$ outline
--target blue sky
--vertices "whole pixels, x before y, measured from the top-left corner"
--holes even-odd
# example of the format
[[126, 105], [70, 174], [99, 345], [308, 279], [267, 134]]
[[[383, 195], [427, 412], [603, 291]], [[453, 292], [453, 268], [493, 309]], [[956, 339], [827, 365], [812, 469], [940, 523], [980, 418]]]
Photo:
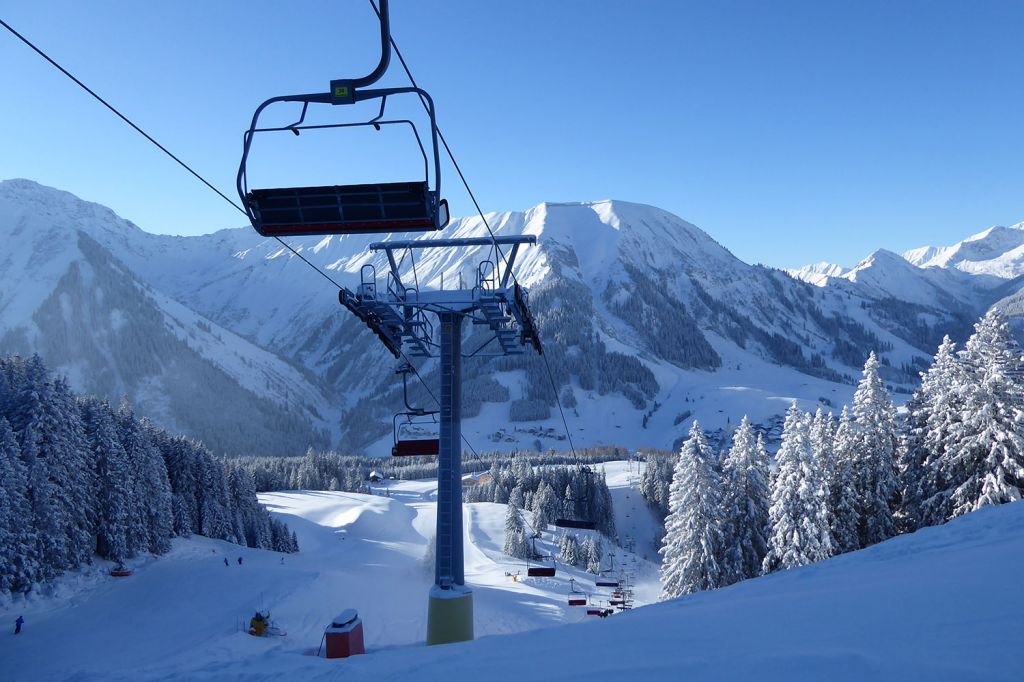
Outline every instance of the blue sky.
[[[1020, 48], [1024, 3], [1015, 1], [943, 2], [628, 2], [528, 0], [517, 2], [392, 0], [393, 31], [416, 76], [437, 102], [439, 120], [485, 210], [523, 209], [541, 202], [613, 198], [652, 204], [691, 220], [745, 261], [787, 267], [825, 259], [849, 266], [878, 247], [894, 250], [955, 241], [991, 225], [1024, 221], [1024, 52]], [[1, 16], [232, 196], [242, 134], [257, 103], [273, 95], [326, 90], [328, 79], [363, 74], [376, 62], [375, 19], [365, 0], [144, 3], [9, 0], [0, 7]], [[149, 231], [190, 235], [243, 224], [240, 216], [7, 33], [0, 31], [0, 178], [27, 177], [105, 204]], [[276, 140], [260, 150], [261, 176], [272, 181], [400, 180], [415, 169], [415, 149], [402, 135], [336, 134]], [[447, 166], [443, 186], [457, 216], [471, 212], [469, 201]], [[387, 84], [405, 84], [396, 61]]]

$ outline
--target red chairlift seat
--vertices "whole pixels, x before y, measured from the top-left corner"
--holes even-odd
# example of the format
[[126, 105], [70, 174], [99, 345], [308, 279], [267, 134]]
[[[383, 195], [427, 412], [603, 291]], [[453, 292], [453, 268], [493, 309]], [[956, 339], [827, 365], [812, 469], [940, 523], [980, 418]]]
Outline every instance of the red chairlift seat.
[[392, 456], [398, 457], [417, 456], [435, 456], [439, 455], [440, 445], [439, 439], [410, 439], [408, 440], [400, 440], [395, 443], [392, 449]]
[[587, 606], [587, 598], [568, 598], [568, 605], [573, 606]]

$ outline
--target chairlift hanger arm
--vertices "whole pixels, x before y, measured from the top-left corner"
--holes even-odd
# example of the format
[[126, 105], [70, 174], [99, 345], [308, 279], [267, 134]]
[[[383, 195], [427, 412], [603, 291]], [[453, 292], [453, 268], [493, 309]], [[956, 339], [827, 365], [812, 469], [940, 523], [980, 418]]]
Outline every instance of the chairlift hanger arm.
[[390, 33], [389, 0], [380, 0], [379, 9], [376, 13], [379, 18], [381, 42], [381, 57], [375, 69], [362, 78], [346, 80], [352, 88], [359, 88], [371, 85], [379, 80], [387, 70], [390, 63], [391, 52]]

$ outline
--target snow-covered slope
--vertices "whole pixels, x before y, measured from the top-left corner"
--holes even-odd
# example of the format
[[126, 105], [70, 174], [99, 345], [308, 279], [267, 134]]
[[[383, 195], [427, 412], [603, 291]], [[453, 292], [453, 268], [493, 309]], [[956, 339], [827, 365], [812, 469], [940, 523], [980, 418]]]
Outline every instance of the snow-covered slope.
[[68, 375], [77, 389], [116, 400], [125, 394], [163, 426], [197, 435], [217, 450], [290, 453], [293, 439], [327, 444], [334, 422], [326, 420], [327, 393], [300, 369], [211, 321], [150, 285], [145, 278], [167, 264], [161, 254], [174, 239], [151, 236], [99, 206], [23, 181], [0, 182], [0, 237], [7, 246], [0, 264], [0, 351], [42, 354], [49, 365]]
[[[566, 399], [575, 443], [668, 447], [684, 435], [694, 416], [710, 428], [727, 428], [746, 412], [759, 422], [780, 413], [788, 400], [838, 405], [849, 398], [850, 383], [870, 350], [881, 351], [893, 387], [907, 390], [945, 332], [961, 333], [997, 296], [986, 279], [956, 271], [917, 268], [887, 252], [877, 252], [848, 273], [824, 265], [813, 270], [825, 284], [816, 287], [779, 271], [743, 263], [697, 227], [658, 208], [619, 201], [542, 204], [526, 211], [488, 214], [495, 234], [537, 234], [538, 246], [523, 249], [515, 267], [521, 282], [531, 287], [531, 301], [560, 394]], [[300, 453], [311, 443], [385, 454], [391, 417], [401, 401], [391, 358], [365, 328], [337, 304], [336, 290], [285, 248], [242, 227], [190, 238], [151, 235], [101, 207], [25, 180], [0, 182], [0, 233], [13, 248], [0, 258], [0, 350], [39, 351], [56, 370], [69, 373], [78, 388], [115, 398], [127, 392], [143, 412], [209, 441], [211, 405], [189, 411], [184, 387], [169, 405], [167, 385], [175, 379], [200, 394], [213, 370], [233, 393], [219, 404], [229, 406], [234, 434], [262, 425], [279, 436], [231, 443], [230, 433], [217, 449], [252, 452], [254, 440]], [[566, 447], [545, 369], [532, 355], [503, 361], [466, 361], [465, 434], [479, 448]], [[385, 256], [368, 253], [367, 245], [390, 234], [291, 239], [288, 244], [343, 285], [354, 289], [364, 266], [373, 264], [383, 286]], [[426, 288], [471, 281], [490, 248], [421, 251], [408, 278]], [[480, 218], [454, 219], [444, 237], [487, 235]], [[131, 341], [156, 335], [177, 339], [174, 352]], [[181, 356], [201, 369], [183, 373], [174, 363]], [[108, 278], [98, 287], [91, 279], [98, 262]], [[436, 384], [436, 369], [430, 362], [420, 372]], [[415, 399], [429, 407], [429, 398], [421, 390]]]
[[[421, 645], [425, 636], [427, 594], [434, 575], [424, 562], [427, 542], [435, 533], [437, 480], [386, 482], [374, 487], [377, 495], [316, 491], [261, 494], [261, 500], [296, 531], [302, 551], [296, 555], [283, 555], [196, 537], [176, 540], [169, 556], [140, 560], [131, 579], [114, 579], [104, 573], [110, 566], [56, 581], [56, 596], [0, 608], [0, 616], [11, 621], [23, 612], [28, 625], [20, 638], [0, 637], [0, 680], [18, 672], [25, 680], [94, 679], [184, 679], [220, 668], [214, 677], [250, 674], [261, 665], [281, 658], [302, 662], [315, 652], [325, 625], [345, 608], [356, 608], [363, 619], [366, 645], [378, 651]], [[519, 633], [586, 620], [585, 609], [567, 605], [571, 579], [591, 594], [595, 606], [606, 606], [611, 590], [595, 588], [593, 575], [560, 564], [555, 578], [525, 578], [514, 582], [509, 574], [525, 573], [524, 562], [503, 556], [505, 504], [466, 504], [464, 519], [466, 578], [474, 592], [475, 629], [478, 637]], [[635, 603], [651, 603], [658, 595], [657, 566], [618, 548], [615, 556], [640, 579]], [[265, 608], [288, 637], [258, 641], [238, 630], [257, 608]], [[626, 481], [627, 462], [607, 463], [613, 491]], [[545, 552], [557, 551], [547, 533], [537, 548]], [[282, 679], [303, 679], [301, 674], [281, 673]]]
[[[681, 679], [794, 681], [807, 680], [1019, 680], [1020, 615], [1024, 610], [1018, 567], [1024, 562], [1024, 503], [989, 507], [941, 526], [898, 537], [861, 551], [721, 589], [590, 621], [564, 604], [567, 582], [561, 570], [557, 579], [515, 583], [503, 574], [518, 565], [500, 556], [503, 505], [467, 505], [467, 579], [475, 591], [477, 641], [439, 647], [423, 647], [427, 577], [419, 563], [430, 528], [431, 482], [394, 483], [390, 498], [340, 493], [282, 493], [263, 498], [298, 531], [303, 552], [288, 557], [197, 538], [176, 541], [170, 556], [143, 563], [131, 578], [87, 577], [58, 581], [56, 596], [0, 612], [7, 623], [23, 612], [27, 625], [22, 635], [0, 635], [0, 678], [35, 680], [328, 680], [332, 679], [505, 680]], [[356, 607], [364, 619], [368, 654], [343, 661], [314, 657], [323, 629], [333, 615], [348, 607]], [[258, 607], [266, 608], [288, 636], [257, 640], [238, 629]], [[642, 594], [656, 594], [655, 574], [649, 573]]]

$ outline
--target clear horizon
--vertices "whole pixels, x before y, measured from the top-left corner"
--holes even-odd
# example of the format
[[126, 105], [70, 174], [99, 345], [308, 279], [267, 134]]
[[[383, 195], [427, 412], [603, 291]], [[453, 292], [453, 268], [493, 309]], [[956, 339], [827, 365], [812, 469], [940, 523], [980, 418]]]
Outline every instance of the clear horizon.
[[[399, 0], [392, 2], [394, 36], [421, 84], [437, 101], [439, 121], [486, 212], [520, 211], [546, 201], [588, 201], [610, 198], [658, 206], [694, 223], [745, 262], [792, 268], [825, 260], [849, 267], [880, 247], [894, 252], [953, 243], [993, 226], [1024, 221], [1022, 142], [1013, 114], [1024, 102], [1018, 82], [1024, 59], [1015, 46], [1024, 6], [1013, 2], [860, 3], [854, 7], [804, 2], [724, 2], [709, 6], [651, 3], [638, 8], [603, 2], [525, 3], [513, 6], [450, 2], [438, 7]], [[330, 78], [360, 75], [376, 62], [375, 21], [368, 3], [302, 4], [283, 9], [269, 2], [174, 6], [142, 14], [123, 2], [108, 1], [82, 6], [67, 2], [9, 7], [0, 16], [232, 197], [242, 132], [258, 102], [275, 95], [322, 90]], [[0, 84], [9, 99], [0, 116], [5, 131], [0, 178], [24, 177], [105, 205], [153, 233], [190, 235], [243, 225], [245, 219], [5, 31], [0, 31]], [[308, 174], [332, 182], [357, 168], [377, 179], [405, 168], [408, 140], [355, 135], [311, 140], [298, 157], [286, 146], [269, 146], [263, 160], [285, 179]], [[442, 179], [455, 216], [470, 215], [472, 206], [448, 165]], [[404, 82], [395, 59], [386, 84]], [[338, 164], [338, 150], [358, 163]]]

